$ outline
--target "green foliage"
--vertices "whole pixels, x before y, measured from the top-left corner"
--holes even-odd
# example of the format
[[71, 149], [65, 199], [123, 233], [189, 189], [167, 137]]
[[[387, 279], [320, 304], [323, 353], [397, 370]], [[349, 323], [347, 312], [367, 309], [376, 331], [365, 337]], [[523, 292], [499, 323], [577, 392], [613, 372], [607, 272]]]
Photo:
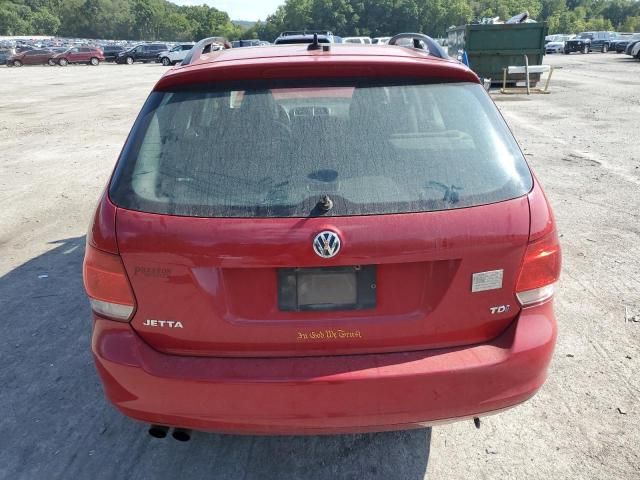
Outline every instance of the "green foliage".
[[46, 34], [51, 31], [57, 31], [60, 25], [60, 20], [45, 8], [35, 11], [31, 17], [31, 27], [34, 34], [39, 35]]
[[633, 16], [631, 17], [627, 17], [623, 22], [621, 30], [628, 32], [640, 32], [640, 16]]
[[0, 0], [0, 33], [5, 32], [6, 35], [22, 35], [29, 34], [32, 27], [29, 18], [31, 15], [32, 10], [27, 6], [4, 1], [5, 0]]
[[326, 29], [343, 36], [361, 35], [386, 36], [409, 31], [423, 32], [435, 37], [444, 37], [449, 26], [463, 24], [479, 18], [499, 16], [504, 19], [526, 10], [535, 18], [549, 23], [550, 33], [575, 33], [586, 30], [603, 30], [640, 31], [640, 0], [288, 0], [263, 22], [232, 22], [226, 13], [205, 5], [178, 6], [165, 0], [0, 0], [0, 35], [56, 35], [87, 38], [96, 38], [195, 41], [213, 35], [231, 38], [257, 38], [273, 40], [284, 30]]
[[233, 24], [226, 13], [205, 5], [197, 6], [179, 6], [164, 0], [0, 0], [0, 35], [57, 35], [70, 37], [111, 39], [196, 41], [209, 36], [226, 36], [232, 40], [243, 35], [244, 29], [240, 26]]
[[263, 22], [258, 22], [245, 36], [271, 40], [275, 39], [284, 30], [325, 29], [344, 36], [358, 35], [387, 36], [402, 32], [414, 31], [423, 32], [435, 37], [445, 36], [448, 26], [464, 24], [478, 18], [499, 16], [505, 19], [527, 10], [534, 19], [549, 22], [550, 32], [575, 33], [585, 30], [611, 30], [638, 31], [638, 21], [634, 18], [640, 15], [640, 1], [636, 0], [286, 0], [285, 4], [279, 8]]

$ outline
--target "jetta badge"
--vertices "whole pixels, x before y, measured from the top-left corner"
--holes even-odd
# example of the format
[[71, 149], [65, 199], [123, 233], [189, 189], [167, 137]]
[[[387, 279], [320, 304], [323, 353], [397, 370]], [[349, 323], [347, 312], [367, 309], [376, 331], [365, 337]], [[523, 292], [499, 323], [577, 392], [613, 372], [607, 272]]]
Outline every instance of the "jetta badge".
[[341, 247], [341, 241], [339, 236], [335, 233], [331, 231], [321, 231], [315, 238], [313, 242], [313, 247], [316, 254], [321, 257], [327, 259], [331, 258], [337, 255]]

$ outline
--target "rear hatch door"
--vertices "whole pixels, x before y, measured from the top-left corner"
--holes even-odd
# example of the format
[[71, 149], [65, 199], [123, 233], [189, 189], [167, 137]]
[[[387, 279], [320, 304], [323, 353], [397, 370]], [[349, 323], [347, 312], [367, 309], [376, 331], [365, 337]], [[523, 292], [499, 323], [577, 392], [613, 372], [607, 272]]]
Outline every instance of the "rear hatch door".
[[[529, 234], [529, 211], [526, 197], [496, 204], [452, 211], [401, 215], [352, 217], [329, 219], [200, 219], [173, 217], [118, 210], [117, 223], [119, 247], [138, 302], [132, 325], [144, 339], [159, 350], [173, 353], [207, 355], [262, 356], [316, 355], [396, 351], [470, 344], [493, 338], [503, 331], [519, 312], [513, 291]], [[344, 274], [366, 283], [357, 287], [371, 289], [375, 303], [341, 310], [291, 310], [281, 303], [282, 271], [330, 267], [373, 268], [375, 277]], [[341, 236], [341, 249], [335, 257], [325, 260], [316, 254], [312, 244], [317, 233], [330, 230]], [[317, 287], [330, 290], [332, 281], [341, 286], [339, 276], [320, 281]], [[348, 291], [340, 301], [349, 301]], [[350, 289], [348, 282], [341, 287]]]

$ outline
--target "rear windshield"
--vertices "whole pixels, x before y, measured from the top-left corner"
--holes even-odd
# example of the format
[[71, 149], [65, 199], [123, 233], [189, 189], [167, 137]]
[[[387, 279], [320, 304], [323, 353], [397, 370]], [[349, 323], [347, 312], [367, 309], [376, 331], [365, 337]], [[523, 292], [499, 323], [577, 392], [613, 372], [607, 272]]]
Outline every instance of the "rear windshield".
[[447, 210], [504, 201], [524, 195], [532, 188], [532, 177], [518, 147], [492, 101], [480, 85], [463, 83], [433, 84], [371, 85], [355, 84], [290, 88], [232, 87], [224, 89], [152, 93], [136, 123], [123, 152], [110, 187], [111, 200], [123, 208], [161, 214], [212, 217], [289, 217], [369, 215]]

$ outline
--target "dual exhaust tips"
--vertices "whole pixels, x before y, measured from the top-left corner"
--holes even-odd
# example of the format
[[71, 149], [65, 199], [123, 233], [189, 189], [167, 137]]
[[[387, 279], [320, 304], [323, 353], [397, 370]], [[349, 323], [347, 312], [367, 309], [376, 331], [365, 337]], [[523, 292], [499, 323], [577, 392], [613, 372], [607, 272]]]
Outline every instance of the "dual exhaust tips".
[[[160, 425], [150, 425], [148, 432], [152, 437], [161, 439], [166, 437], [171, 427]], [[176, 440], [182, 442], [188, 442], [191, 437], [191, 430], [187, 429], [179, 428], [174, 428], [172, 432], [172, 437]]]

